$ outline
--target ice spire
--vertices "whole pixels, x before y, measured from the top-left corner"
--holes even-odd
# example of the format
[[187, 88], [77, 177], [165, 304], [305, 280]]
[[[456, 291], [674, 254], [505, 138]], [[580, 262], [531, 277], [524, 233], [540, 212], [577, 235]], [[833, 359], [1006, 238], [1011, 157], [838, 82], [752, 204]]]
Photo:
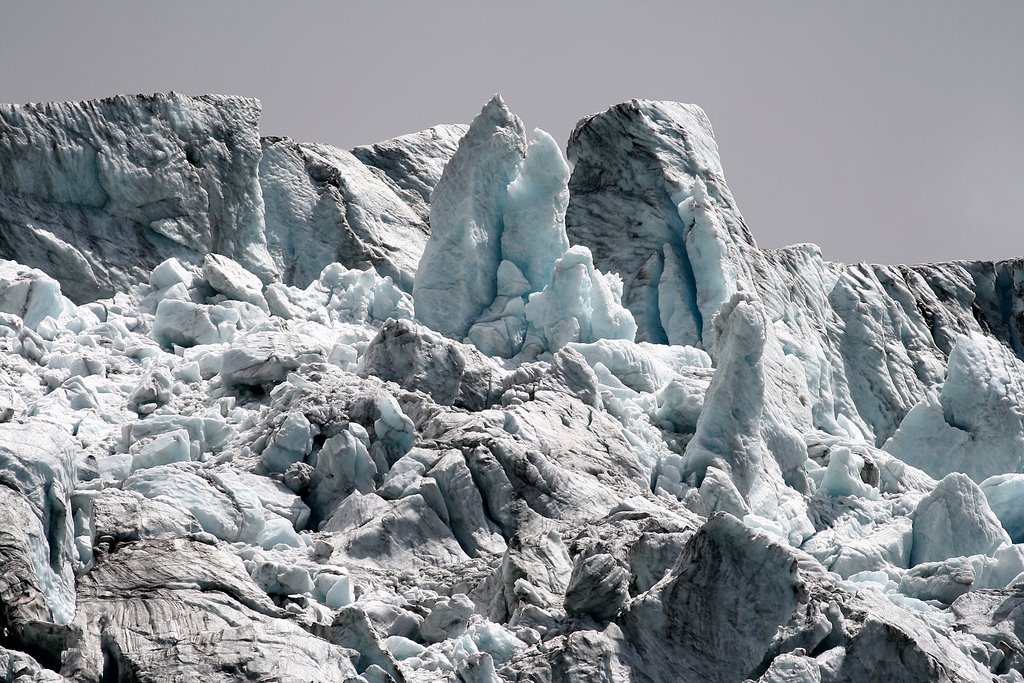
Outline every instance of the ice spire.
[[508, 109], [500, 95], [495, 95], [475, 118], [433, 191], [430, 215], [431, 233], [418, 268], [413, 293], [417, 318], [430, 328], [457, 339], [465, 337], [472, 323], [495, 299], [508, 185], [516, 176], [526, 150], [526, 138], [522, 121]]

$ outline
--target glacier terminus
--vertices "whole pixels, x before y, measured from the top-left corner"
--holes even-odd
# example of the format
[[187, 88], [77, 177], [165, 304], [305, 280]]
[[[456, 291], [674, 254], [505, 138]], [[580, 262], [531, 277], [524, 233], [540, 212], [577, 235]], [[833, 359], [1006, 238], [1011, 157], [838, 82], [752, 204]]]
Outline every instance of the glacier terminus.
[[260, 102], [239, 96], [167, 94], [0, 107], [0, 669], [4, 681], [335, 681], [840, 683], [869, 681], [1024, 682], [1024, 258], [900, 266], [830, 263], [813, 244], [762, 250], [729, 189], [709, 119], [697, 105], [633, 99], [579, 120], [565, 148], [545, 131], [528, 128], [497, 94], [468, 125], [446, 124], [352, 150], [259, 134]]

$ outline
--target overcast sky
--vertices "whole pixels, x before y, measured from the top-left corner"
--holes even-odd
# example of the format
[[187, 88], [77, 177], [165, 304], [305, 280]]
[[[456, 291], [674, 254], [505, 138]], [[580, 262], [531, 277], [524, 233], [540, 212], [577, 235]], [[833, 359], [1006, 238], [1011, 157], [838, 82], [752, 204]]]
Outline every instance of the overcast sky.
[[564, 143], [577, 118], [631, 98], [667, 99], [701, 104], [713, 122], [729, 184], [760, 246], [775, 247], [796, 242], [818, 242], [827, 258], [840, 261], [917, 262], [963, 258], [996, 259], [1024, 254], [1024, 1], [741, 2], [485, 2], [241, 2], [57, 2], [0, 0], [0, 102], [89, 99], [124, 92], [215, 92], [256, 96], [263, 102], [263, 133], [352, 147], [445, 122], [468, 122], [495, 91], [532, 127], [542, 127]]

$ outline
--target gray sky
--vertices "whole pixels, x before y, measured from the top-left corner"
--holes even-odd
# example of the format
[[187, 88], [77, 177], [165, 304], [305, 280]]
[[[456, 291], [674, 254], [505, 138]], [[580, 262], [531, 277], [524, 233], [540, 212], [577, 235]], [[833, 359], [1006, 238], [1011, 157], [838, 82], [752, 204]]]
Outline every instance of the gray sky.
[[700, 104], [713, 121], [729, 183], [760, 246], [773, 247], [796, 242], [818, 242], [827, 258], [844, 261], [917, 262], [963, 258], [997, 259], [1024, 255], [1024, 2], [873, 1], [861, 2], [532, 2], [399, 2], [388, 0], [340, 2], [67, 2], [0, 0], [0, 102], [89, 99], [124, 92], [232, 93], [258, 97], [264, 103], [263, 133], [352, 147], [445, 122], [468, 122], [495, 91], [532, 127], [542, 127], [564, 143], [577, 118], [631, 98], [669, 99]]

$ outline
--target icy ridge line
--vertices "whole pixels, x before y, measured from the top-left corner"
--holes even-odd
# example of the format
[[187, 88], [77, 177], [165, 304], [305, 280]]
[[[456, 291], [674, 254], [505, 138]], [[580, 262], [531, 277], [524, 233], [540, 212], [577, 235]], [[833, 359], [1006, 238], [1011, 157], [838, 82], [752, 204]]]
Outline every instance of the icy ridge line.
[[759, 250], [728, 188], [709, 121], [695, 105], [634, 100], [580, 120], [563, 154], [547, 133], [527, 129], [497, 95], [468, 126], [441, 126], [352, 151], [259, 136], [256, 100], [173, 95], [0, 108], [0, 256], [0, 333], [0, 665], [11, 680], [493, 681], [1024, 681], [1024, 627], [1017, 616], [1024, 593], [1024, 261], [878, 266], [827, 263], [812, 245]]

